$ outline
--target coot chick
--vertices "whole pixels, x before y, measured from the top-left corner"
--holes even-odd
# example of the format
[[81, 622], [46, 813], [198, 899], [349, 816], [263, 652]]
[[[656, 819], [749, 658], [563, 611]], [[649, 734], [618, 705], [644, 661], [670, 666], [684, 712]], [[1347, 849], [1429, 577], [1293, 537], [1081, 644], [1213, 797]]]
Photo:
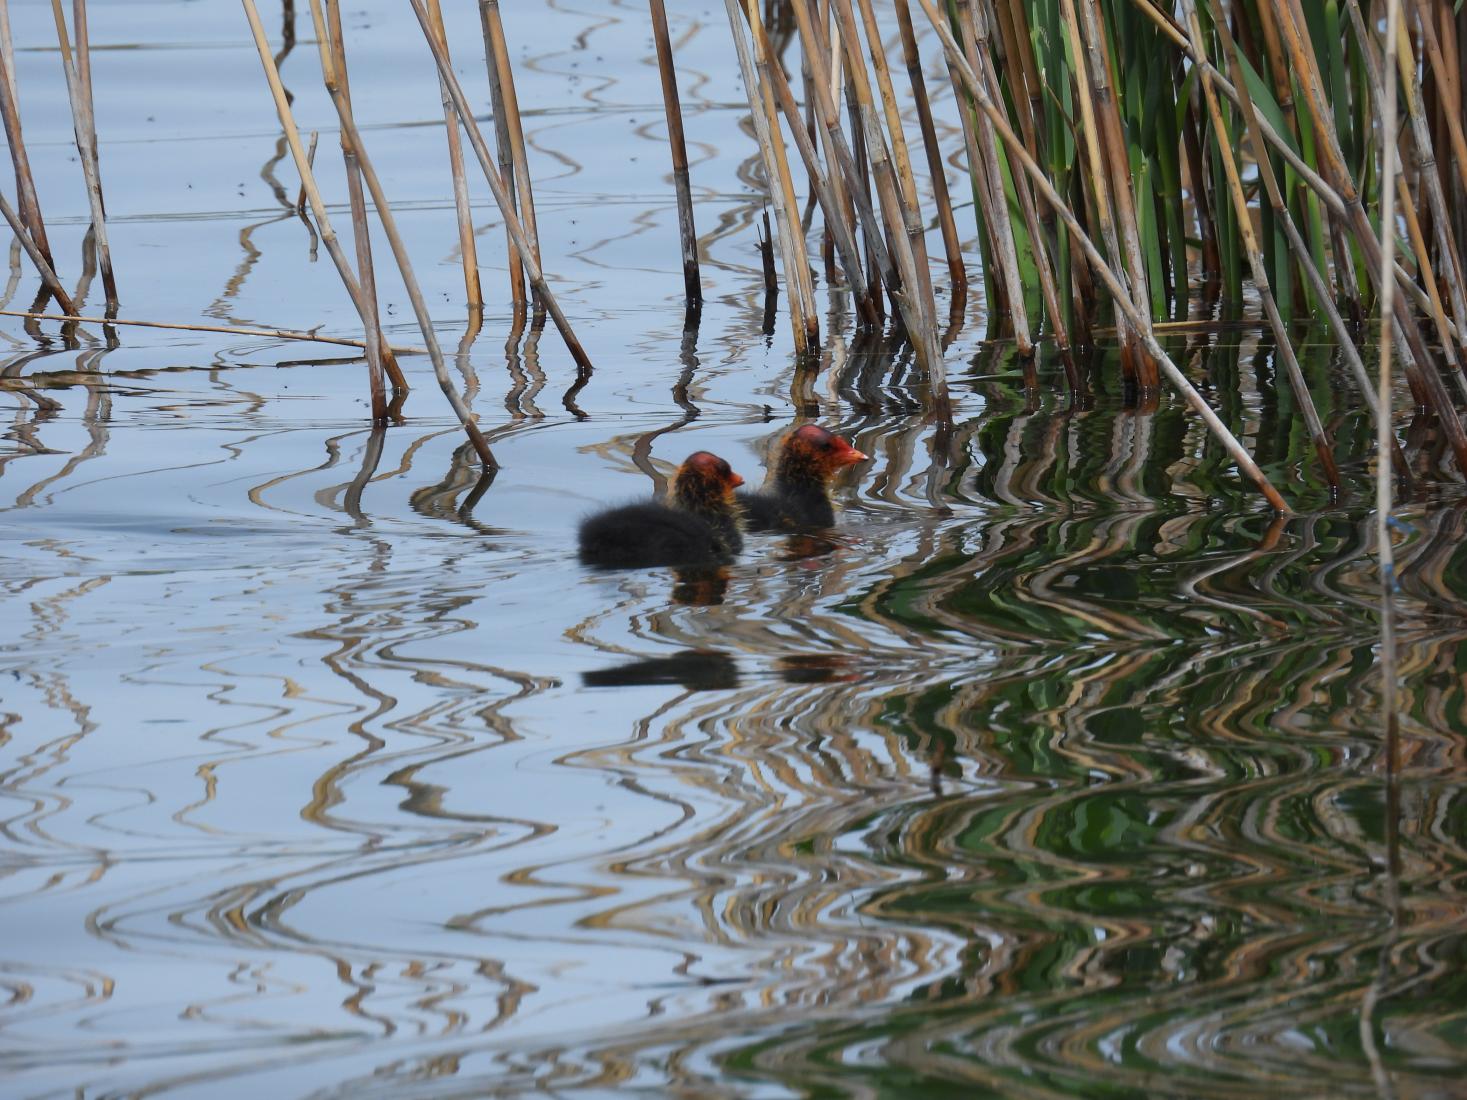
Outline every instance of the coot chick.
[[590, 516], [582, 522], [578, 530], [579, 556], [583, 564], [613, 568], [639, 568], [660, 566], [716, 564], [727, 561], [743, 547], [732, 491], [744, 482], [722, 458], [702, 450], [692, 455], [679, 467], [672, 484], [670, 503], [646, 502], [617, 507]]
[[750, 530], [792, 530], [833, 526], [835, 515], [827, 485], [841, 468], [868, 458], [843, 439], [816, 425], [808, 424], [799, 428], [786, 439], [780, 451], [771, 488], [759, 491], [739, 493], [736, 498], [744, 510], [746, 525]]

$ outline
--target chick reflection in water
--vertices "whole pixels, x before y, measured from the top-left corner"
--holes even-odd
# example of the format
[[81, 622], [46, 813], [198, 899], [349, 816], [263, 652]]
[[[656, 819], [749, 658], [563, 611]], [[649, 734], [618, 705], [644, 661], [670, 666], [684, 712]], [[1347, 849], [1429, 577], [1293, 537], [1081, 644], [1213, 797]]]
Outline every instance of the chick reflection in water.
[[[742, 685], [737, 664], [728, 653], [710, 650], [684, 650], [668, 656], [641, 659], [582, 673], [582, 683], [587, 688], [674, 685], [689, 691], [701, 691], [735, 689]], [[792, 684], [809, 684], [858, 681], [860, 676], [844, 657], [800, 654], [779, 658], [774, 666], [779, 679]]]

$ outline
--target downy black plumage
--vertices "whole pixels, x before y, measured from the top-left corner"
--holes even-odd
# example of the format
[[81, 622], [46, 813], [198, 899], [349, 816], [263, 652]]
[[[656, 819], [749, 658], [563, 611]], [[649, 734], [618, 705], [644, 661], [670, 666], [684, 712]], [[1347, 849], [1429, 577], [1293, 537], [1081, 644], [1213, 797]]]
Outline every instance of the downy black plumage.
[[676, 471], [668, 503], [650, 502], [630, 504], [602, 511], [583, 520], [578, 531], [579, 558], [583, 564], [612, 568], [718, 564], [729, 560], [743, 547], [733, 490], [744, 482], [722, 458], [702, 450], [690, 456]]
[[735, 498], [743, 510], [748, 530], [800, 530], [832, 526], [836, 519], [829, 493], [829, 483], [841, 468], [866, 459], [866, 455], [852, 447], [847, 441], [816, 425], [807, 424], [793, 432], [781, 447], [772, 482], [765, 490], [739, 492]]

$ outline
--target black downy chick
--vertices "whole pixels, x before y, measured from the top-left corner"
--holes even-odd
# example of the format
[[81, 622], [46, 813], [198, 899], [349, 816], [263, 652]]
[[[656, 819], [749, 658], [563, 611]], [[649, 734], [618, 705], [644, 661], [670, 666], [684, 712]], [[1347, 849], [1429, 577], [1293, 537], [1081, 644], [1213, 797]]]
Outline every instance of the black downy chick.
[[583, 564], [608, 568], [639, 568], [686, 565], [711, 565], [729, 561], [743, 546], [733, 491], [744, 482], [723, 459], [704, 450], [691, 455], [678, 469], [672, 484], [670, 503], [650, 502], [630, 504], [602, 511], [584, 519], [578, 529], [579, 559]]
[[794, 431], [781, 447], [771, 487], [757, 492], [748, 491], [737, 494], [749, 530], [799, 530], [832, 526], [836, 519], [829, 493], [829, 483], [840, 469], [868, 458], [842, 438], [816, 425], [807, 424]]

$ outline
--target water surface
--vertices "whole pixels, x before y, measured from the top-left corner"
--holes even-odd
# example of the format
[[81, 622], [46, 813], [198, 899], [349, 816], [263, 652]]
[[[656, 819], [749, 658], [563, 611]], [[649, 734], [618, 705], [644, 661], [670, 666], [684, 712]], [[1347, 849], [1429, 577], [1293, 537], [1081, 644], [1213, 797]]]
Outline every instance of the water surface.
[[[1300, 512], [1276, 521], [1176, 400], [1128, 406], [1111, 355], [1086, 363], [1093, 399], [1072, 402], [1049, 350], [1031, 373], [985, 334], [982, 301], [971, 301], [949, 354], [958, 424], [943, 434], [922, 418], [923, 380], [891, 341], [855, 340], [842, 294], [830, 293], [821, 372], [797, 378], [783, 314], [767, 336], [753, 227], [762, 210], [722, 8], [704, 3], [675, 13], [709, 305], [687, 334], [658, 87], [641, 5], [588, 0], [505, 11], [530, 138], [546, 265], [597, 366], [584, 389], [552, 329], [511, 347], [500, 220], [481, 184], [474, 206], [489, 309], [476, 339], [466, 331], [437, 87], [408, 14], [381, 2], [347, 11], [357, 108], [455, 367], [504, 468], [484, 486], [422, 358], [409, 356], [408, 423], [370, 432], [362, 367], [350, 350], [226, 335], [3, 322], [0, 464], [0, 1061], [7, 1096], [452, 1096], [527, 1092], [719, 1096], [1378, 1096], [1464, 1097], [1464, 951], [1464, 493], [1429, 437], [1412, 450], [1419, 481], [1401, 544], [1402, 733], [1393, 790], [1380, 729], [1371, 497], [1362, 460], [1340, 500], [1325, 491], [1265, 346], [1247, 328], [1176, 337], [1174, 350]], [[231, 6], [120, 0], [92, 11], [103, 165], [124, 317], [357, 332], [345, 296], [291, 209], [296, 184], [240, 13]], [[873, 457], [841, 484], [842, 522], [826, 539], [757, 538], [724, 576], [584, 572], [572, 556], [575, 521], [602, 501], [637, 498], [691, 450], [723, 453], [750, 481], [796, 416], [819, 418]], [[27, 133], [63, 278], [77, 279], [86, 213], [45, 3], [11, 4]], [[283, 68], [333, 200], [345, 194], [304, 11]], [[1367, 455], [1371, 429], [1331, 348], [1309, 343], [1304, 366], [1342, 457]], [[486, 101], [474, 10], [448, 12], [462, 77]], [[420, 343], [400, 286], [383, 277], [392, 337]], [[15, 258], [5, 308], [27, 308], [35, 282]]]

